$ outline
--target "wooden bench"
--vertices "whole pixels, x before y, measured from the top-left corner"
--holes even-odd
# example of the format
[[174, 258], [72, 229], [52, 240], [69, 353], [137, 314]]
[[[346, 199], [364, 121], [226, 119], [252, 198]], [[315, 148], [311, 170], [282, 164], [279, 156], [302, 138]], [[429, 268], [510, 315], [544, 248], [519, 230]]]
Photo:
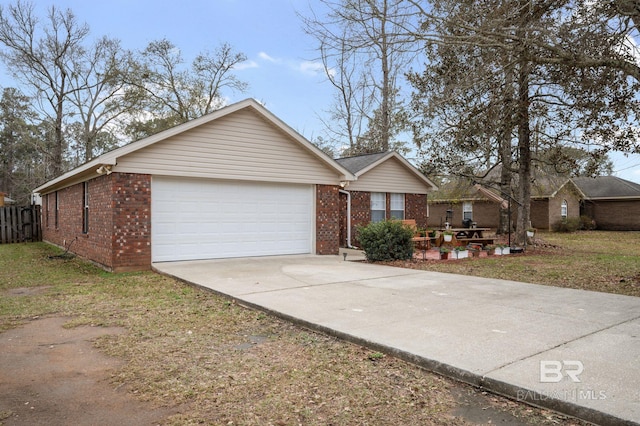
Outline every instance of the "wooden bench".
[[423, 254], [423, 260], [426, 256], [426, 251], [430, 249], [432, 245], [432, 242], [436, 242], [434, 237], [424, 236], [424, 237], [419, 235], [417, 224], [414, 219], [407, 219], [402, 221], [403, 225], [407, 226], [413, 230], [414, 236], [412, 240], [418, 250], [422, 250]]
[[405, 219], [407, 220], [402, 220], [402, 224], [411, 228], [414, 232], [415, 234], [417, 231], [417, 224], [415, 219]]

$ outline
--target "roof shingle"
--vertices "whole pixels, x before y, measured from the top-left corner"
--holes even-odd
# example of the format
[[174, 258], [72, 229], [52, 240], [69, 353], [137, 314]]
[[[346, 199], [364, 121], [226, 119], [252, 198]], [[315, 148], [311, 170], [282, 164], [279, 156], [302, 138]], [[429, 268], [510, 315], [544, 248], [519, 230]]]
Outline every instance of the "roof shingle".
[[357, 174], [359, 171], [364, 169], [376, 162], [387, 155], [388, 155], [388, 152], [380, 152], [382, 153], [367, 154], [350, 157], [339, 158], [339, 159], [334, 160], [353, 174]]
[[629, 181], [613, 176], [601, 176], [596, 178], [584, 177], [580, 177], [572, 179], [588, 199], [609, 198], [640, 198], [640, 184]]

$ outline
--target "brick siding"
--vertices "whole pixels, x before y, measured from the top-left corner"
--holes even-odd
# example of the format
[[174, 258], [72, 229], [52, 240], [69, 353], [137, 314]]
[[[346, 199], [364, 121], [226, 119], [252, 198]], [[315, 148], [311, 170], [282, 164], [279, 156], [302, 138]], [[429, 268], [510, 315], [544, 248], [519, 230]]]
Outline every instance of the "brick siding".
[[323, 255], [338, 255], [340, 244], [339, 237], [340, 206], [339, 190], [339, 186], [321, 185], [316, 185], [316, 254]]
[[137, 174], [114, 173], [113, 192], [113, 207], [114, 233], [113, 237], [114, 257], [113, 261], [114, 267], [117, 271], [148, 269], [151, 263], [151, 175]]
[[[351, 227], [352, 245], [358, 246], [357, 231], [357, 226], [365, 226], [371, 222], [371, 193], [362, 191], [350, 191], [351, 199]], [[415, 219], [418, 226], [424, 227], [428, 226], [427, 207], [427, 199], [425, 194], [405, 194], [405, 219]], [[341, 214], [340, 244], [346, 247], [346, 231], [347, 223], [346, 219], [347, 211], [347, 198], [345, 194], [341, 198], [340, 212]], [[386, 217], [391, 217], [390, 204], [390, 193], [386, 193]]]
[[597, 229], [604, 230], [627, 231], [640, 231], [640, 200], [598, 200], [596, 201], [585, 201], [583, 213], [595, 220]]
[[89, 215], [88, 232], [83, 234], [83, 182], [58, 191], [58, 228], [55, 227], [55, 192], [45, 195], [43, 201], [43, 216], [48, 219], [43, 227], [43, 236], [44, 240], [62, 247], [69, 247], [69, 251], [75, 253], [96, 263], [109, 270], [116, 271], [141, 270], [149, 269], [151, 260], [150, 231], [150, 175], [143, 175], [114, 173], [97, 177], [88, 181], [89, 201]]
[[[530, 218], [532, 227], [542, 230], [548, 230], [551, 228], [550, 215], [553, 213], [550, 209], [550, 204], [549, 199], [537, 199], [531, 201], [530, 208]], [[557, 214], [558, 220], [560, 217], [560, 207], [558, 204], [557, 209]]]
[[417, 226], [421, 228], [425, 228], [428, 226], [427, 205], [427, 199], [426, 194], [405, 194], [405, 219], [415, 219]]
[[[561, 220], [561, 202], [566, 199], [568, 206], [568, 217], [579, 218], [580, 210], [580, 201], [576, 194], [569, 189], [564, 188], [551, 199], [532, 199], [530, 207], [530, 216], [532, 227], [544, 230], [551, 229], [554, 223]], [[491, 201], [473, 200], [473, 219], [479, 227], [499, 228], [500, 209], [499, 204]], [[457, 227], [462, 225], [462, 203], [430, 202], [429, 207], [429, 218], [431, 226], [436, 227], [444, 226], [447, 209], [453, 210], [452, 226]], [[512, 226], [515, 226], [517, 218], [517, 204], [513, 203], [511, 207], [512, 213]]]
[[357, 227], [367, 225], [371, 220], [371, 192], [351, 191], [351, 226], [352, 246], [360, 246], [357, 237]]

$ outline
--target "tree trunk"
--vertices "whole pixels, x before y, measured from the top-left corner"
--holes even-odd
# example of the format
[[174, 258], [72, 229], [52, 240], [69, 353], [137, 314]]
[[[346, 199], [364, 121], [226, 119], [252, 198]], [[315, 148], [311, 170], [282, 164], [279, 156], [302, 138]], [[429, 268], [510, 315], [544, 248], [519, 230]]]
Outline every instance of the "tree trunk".
[[381, 43], [380, 47], [381, 53], [381, 63], [383, 80], [382, 85], [382, 94], [381, 117], [382, 121], [381, 126], [381, 147], [382, 151], [389, 151], [390, 131], [391, 122], [390, 102], [392, 94], [392, 88], [389, 61], [390, 47], [387, 41], [386, 26], [386, 20], [388, 11], [387, 0], [384, 0], [383, 4], [384, 10], [381, 16]]
[[[501, 197], [506, 198], [505, 194], [512, 197], [511, 188], [512, 179], [511, 162], [512, 154], [511, 141], [513, 126], [513, 120], [512, 116], [514, 91], [513, 90], [513, 69], [510, 67], [505, 67], [505, 88], [503, 102], [503, 109], [501, 113], [501, 125], [499, 137], [499, 149], [500, 163], [502, 164], [500, 182]], [[508, 209], [500, 209], [500, 219], [498, 233], [503, 235], [508, 233], [511, 222]]]
[[530, 101], [529, 92], [529, 80], [530, 64], [523, 53], [520, 62], [518, 80], [518, 113], [517, 117], [518, 121], [518, 151], [519, 155], [518, 186], [518, 215], [516, 223], [515, 240], [516, 244], [523, 245], [526, 237], [526, 230], [530, 221], [531, 178], [531, 136], [529, 114], [529, 105]]
[[58, 96], [58, 100], [56, 105], [56, 109], [54, 131], [54, 140], [52, 156], [53, 163], [52, 166], [52, 173], [54, 177], [60, 176], [64, 170], [63, 164], [64, 144], [63, 125], [62, 125], [64, 113], [64, 102], [62, 97]]

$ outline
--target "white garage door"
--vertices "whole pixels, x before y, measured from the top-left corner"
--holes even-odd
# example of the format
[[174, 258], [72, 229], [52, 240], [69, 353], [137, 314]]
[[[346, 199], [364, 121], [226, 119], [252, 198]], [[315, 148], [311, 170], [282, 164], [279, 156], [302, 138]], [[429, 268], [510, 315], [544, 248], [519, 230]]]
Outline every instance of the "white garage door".
[[154, 177], [152, 181], [152, 262], [166, 261], [310, 253], [312, 248], [313, 208], [313, 187], [309, 185], [262, 183], [250, 183], [212, 180]]

